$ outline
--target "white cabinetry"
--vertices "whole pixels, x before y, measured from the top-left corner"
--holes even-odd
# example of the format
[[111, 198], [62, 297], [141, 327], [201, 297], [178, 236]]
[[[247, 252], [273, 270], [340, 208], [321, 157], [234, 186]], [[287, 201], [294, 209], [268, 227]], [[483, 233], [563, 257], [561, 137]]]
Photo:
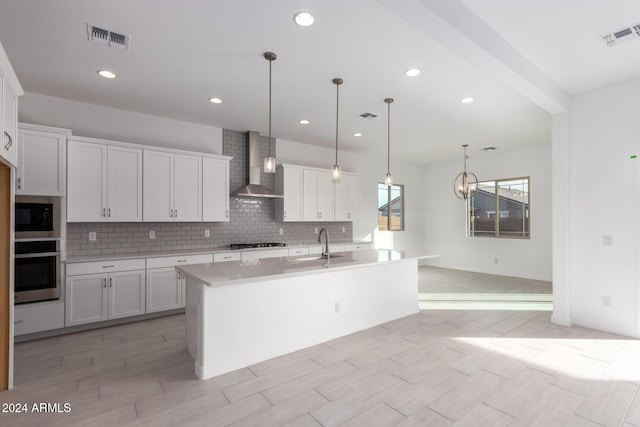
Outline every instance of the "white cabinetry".
[[18, 153], [18, 163], [16, 185], [16, 194], [21, 195], [52, 196], [65, 196], [66, 166], [66, 139], [71, 134], [69, 130], [26, 124], [19, 124], [17, 145]]
[[360, 176], [344, 173], [343, 172], [340, 182], [334, 184], [334, 221], [353, 221], [358, 219], [360, 198]]
[[144, 150], [144, 178], [143, 199], [144, 221], [160, 222], [175, 221], [187, 222], [202, 221], [202, 157], [147, 150]]
[[17, 165], [17, 128], [18, 106], [18, 96], [15, 91], [9, 83], [8, 79], [4, 78], [2, 86], [3, 98], [3, 140], [1, 154], [10, 164]]
[[148, 313], [168, 310], [180, 308], [185, 306], [186, 298], [185, 294], [186, 288], [186, 278], [183, 274], [176, 271], [174, 266], [214, 262], [212, 254], [198, 255], [147, 258], [147, 264], [146, 287], [146, 312]]
[[242, 257], [242, 253], [238, 251], [234, 252], [222, 252], [214, 253], [213, 256], [213, 262], [241, 261]]
[[67, 152], [68, 159], [67, 166], [67, 222], [103, 222], [107, 221], [126, 222], [140, 222], [142, 218], [142, 150], [116, 145], [109, 145], [77, 140], [69, 140]]
[[71, 263], [67, 264], [66, 290], [65, 325], [70, 326], [107, 320], [137, 315], [145, 313], [145, 259], [136, 259], [134, 260], [116, 260], [104, 262]]
[[303, 172], [303, 215], [304, 221], [333, 221], [334, 217], [333, 202], [333, 186], [330, 171], [305, 169]]
[[222, 222], [229, 221], [229, 159], [221, 159], [204, 157], [202, 161], [202, 181], [203, 197], [202, 195], [203, 216], [202, 220], [206, 222]]
[[242, 251], [242, 260], [255, 260], [269, 258], [285, 257], [289, 256], [289, 251], [286, 247], [281, 249], [274, 249], [258, 250]]
[[303, 221], [303, 169], [299, 167], [284, 164], [277, 167], [276, 182], [276, 192], [284, 195], [284, 199], [276, 199], [276, 219], [279, 221], [290, 222]]
[[21, 335], [56, 329], [63, 328], [65, 316], [64, 311], [64, 302], [58, 301], [29, 304], [22, 304], [14, 306], [14, 335]]

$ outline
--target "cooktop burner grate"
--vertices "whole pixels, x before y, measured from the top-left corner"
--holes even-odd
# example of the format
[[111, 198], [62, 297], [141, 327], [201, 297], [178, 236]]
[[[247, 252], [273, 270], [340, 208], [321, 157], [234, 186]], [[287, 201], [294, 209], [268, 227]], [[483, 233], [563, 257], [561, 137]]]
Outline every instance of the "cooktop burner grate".
[[286, 246], [286, 243], [270, 242], [264, 243], [235, 243], [228, 245], [231, 250], [258, 248], [282, 247]]

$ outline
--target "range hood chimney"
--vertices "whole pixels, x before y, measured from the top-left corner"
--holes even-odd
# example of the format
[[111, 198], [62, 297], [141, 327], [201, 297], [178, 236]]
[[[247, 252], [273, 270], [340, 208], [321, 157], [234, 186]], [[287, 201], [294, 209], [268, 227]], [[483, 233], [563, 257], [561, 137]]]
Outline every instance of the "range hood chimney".
[[246, 175], [247, 185], [240, 188], [233, 193], [234, 197], [249, 198], [276, 199], [282, 199], [283, 195], [276, 194], [275, 191], [264, 186], [260, 185], [260, 177], [262, 165], [260, 153], [260, 134], [251, 130], [247, 135]]

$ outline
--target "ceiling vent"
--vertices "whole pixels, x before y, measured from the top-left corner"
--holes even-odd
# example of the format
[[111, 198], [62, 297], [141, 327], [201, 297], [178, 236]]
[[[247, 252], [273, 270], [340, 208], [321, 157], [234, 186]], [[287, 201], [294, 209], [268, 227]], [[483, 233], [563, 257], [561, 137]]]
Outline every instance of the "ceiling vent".
[[366, 112], [360, 115], [360, 117], [364, 119], [372, 119], [377, 118], [377, 115], [370, 113]]
[[631, 39], [640, 37], [640, 24], [635, 24], [635, 25], [628, 27], [622, 29], [603, 36], [601, 37], [603, 41], [607, 46], [612, 47], [621, 42], [631, 40]]
[[101, 28], [87, 24], [88, 37], [89, 41], [95, 42], [112, 47], [127, 49], [129, 48], [129, 36], [121, 34]]

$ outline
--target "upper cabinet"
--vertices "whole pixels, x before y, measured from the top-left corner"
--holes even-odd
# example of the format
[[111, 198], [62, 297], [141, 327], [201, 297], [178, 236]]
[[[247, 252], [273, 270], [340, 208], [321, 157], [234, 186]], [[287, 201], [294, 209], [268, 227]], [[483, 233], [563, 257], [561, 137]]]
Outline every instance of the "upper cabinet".
[[303, 172], [303, 219], [306, 221], [334, 221], [333, 185], [331, 179], [331, 175], [330, 171], [305, 169]]
[[360, 176], [346, 173], [342, 173], [340, 182], [334, 184], [334, 217], [335, 221], [353, 221], [358, 219], [360, 200]]
[[142, 221], [142, 150], [115, 145], [111, 145], [88, 142], [73, 139], [68, 141], [67, 156], [68, 160], [67, 171], [68, 184], [67, 193], [67, 222], [73, 222], [138, 222]]
[[18, 98], [24, 94], [19, 82], [12, 68], [8, 58], [1, 44], [0, 45], [0, 119], [0, 137], [1, 141], [0, 148], [0, 158], [6, 162], [13, 166], [17, 166], [17, 138]]
[[164, 222], [173, 221], [185, 222], [202, 221], [202, 157], [184, 155], [158, 151], [144, 150], [144, 177], [143, 200], [144, 221]]
[[52, 196], [65, 196], [66, 166], [66, 144], [67, 138], [70, 134], [69, 130], [24, 124], [19, 124], [17, 145], [18, 155], [18, 163], [16, 183], [16, 194], [21, 195]]
[[276, 183], [276, 192], [284, 195], [284, 199], [276, 199], [276, 220], [287, 222], [298, 222], [303, 221], [303, 170], [301, 167], [283, 164], [277, 166]]
[[225, 159], [209, 158], [205, 157], [202, 161], [202, 189], [203, 221], [208, 222], [222, 222], [229, 221], [230, 216], [229, 211], [229, 160]]

